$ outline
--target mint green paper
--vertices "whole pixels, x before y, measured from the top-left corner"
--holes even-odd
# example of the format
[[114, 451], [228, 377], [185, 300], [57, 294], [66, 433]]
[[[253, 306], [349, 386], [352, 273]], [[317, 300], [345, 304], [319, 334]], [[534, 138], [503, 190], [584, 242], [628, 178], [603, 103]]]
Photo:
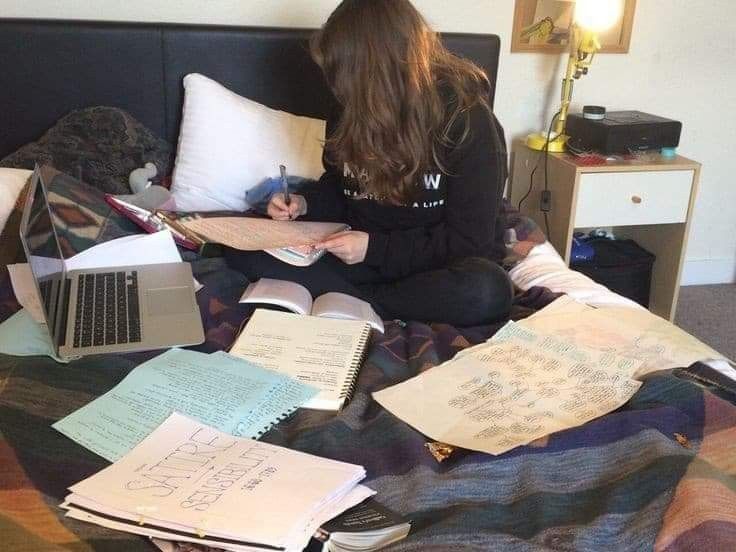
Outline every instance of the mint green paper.
[[262, 368], [248, 361], [220, 352], [211, 355], [178, 349], [172, 349], [134, 369], [121, 383], [105, 394], [53, 425], [58, 431], [111, 462], [118, 460], [169, 417], [172, 412], [178, 412], [229, 434], [249, 438], [257, 438], [281, 418], [305, 403], [318, 393], [316, 389], [283, 375]]
[[0, 324], [0, 353], [15, 356], [48, 356], [59, 362], [67, 362], [60, 359], [54, 354], [50, 336], [45, 325], [40, 324], [34, 320], [26, 310], [22, 309]]

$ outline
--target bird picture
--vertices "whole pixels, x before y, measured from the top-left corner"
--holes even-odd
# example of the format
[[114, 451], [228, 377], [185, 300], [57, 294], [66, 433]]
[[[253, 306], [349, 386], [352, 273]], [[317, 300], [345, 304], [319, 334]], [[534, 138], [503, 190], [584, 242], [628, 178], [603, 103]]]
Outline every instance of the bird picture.
[[568, 0], [537, 0], [527, 4], [526, 13], [526, 24], [520, 28], [519, 38], [522, 43], [532, 45], [565, 44], [569, 36], [569, 29], [572, 19], [574, 3]]
[[[572, 28], [578, 0], [515, 0], [514, 18], [511, 45], [511, 52], [526, 52], [563, 53], [569, 48]], [[617, 22], [608, 28], [599, 32], [598, 37], [602, 46], [601, 53], [624, 53], [628, 52], [632, 32], [636, 0], [590, 0], [593, 6], [606, 6], [611, 10], [616, 9], [620, 14]]]
[[545, 18], [522, 29], [521, 36], [522, 40], [529, 43], [546, 43], [549, 37], [555, 29], [554, 22], [551, 17], [545, 17]]

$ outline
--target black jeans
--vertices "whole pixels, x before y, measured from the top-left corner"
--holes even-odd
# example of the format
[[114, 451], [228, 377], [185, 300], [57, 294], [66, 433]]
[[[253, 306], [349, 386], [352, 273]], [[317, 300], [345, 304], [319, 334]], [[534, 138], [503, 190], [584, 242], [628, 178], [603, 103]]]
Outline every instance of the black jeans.
[[225, 256], [229, 265], [244, 274], [252, 282], [264, 277], [296, 282], [306, 287], [315, 298], [327, 292], [340, 292], [368, 301], [383, 320], [392, 319], [447, 323], [462, 327], [480, 325], [498, 321], [508, 316], [513, 296], [513, 288], [507, 273], [497, 264], [485, 258], [468, 258], [453, 262], [446, 267], [411, 275], [399, 280], [386, 280], [379, 272], [364, 264], [348, 265], [328, 253], [311, 267], [296, 267], [282, 262], [263, 252], [245, 252], [228, 249]]

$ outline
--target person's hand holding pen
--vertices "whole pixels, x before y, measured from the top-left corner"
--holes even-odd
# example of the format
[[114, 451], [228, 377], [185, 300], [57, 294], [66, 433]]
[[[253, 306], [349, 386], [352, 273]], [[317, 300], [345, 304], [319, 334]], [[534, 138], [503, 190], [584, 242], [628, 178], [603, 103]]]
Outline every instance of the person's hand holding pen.
[[307, 204], [306, 200], [303, 196], [295, 194], [290, 194], [290, 201], [288, 206], [283, 193], [277, 193], [272, 196], [267, 208], [267, 213], [272, 219], [282, 221], [295, 220], [299, 217], [307, 214]]
[[274, 194], [271, 199], [267, 208], [268, 215], [275, 220], [294, 220], [300, 216], [306, 215], [307, 207], [306, 199], [302, 196], [289, 193], [286, 169], [284, 165], [279, 165], [282, 192]]

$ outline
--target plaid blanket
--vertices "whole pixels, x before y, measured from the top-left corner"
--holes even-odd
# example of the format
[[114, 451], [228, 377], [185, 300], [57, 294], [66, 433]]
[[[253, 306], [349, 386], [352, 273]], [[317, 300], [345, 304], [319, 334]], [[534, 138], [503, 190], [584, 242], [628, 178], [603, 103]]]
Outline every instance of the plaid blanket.
[[[413, 376], [453, 356], [457, 351], [490, 337], [496, 326], [461, 330], [445, 325], [388, 323], [386, 333], [373, 340], [353, 399], [341, 414], [301, 410], [263, 437], [266, 441], [326, 457], [364, 465], [368, 473], [367, 484], [377, 490], [379, 500], [412, 520], [412, 535], [390, 549], [399, 551], [494, 550], [736, 550], [736, 407], [724, 394], [721, 398], [692, 381], [664, 372], [649, 378], [626, 407], [580, 427], [555, 434], [497, 457], [466, 451], [439, 465], [425, 449], [426, 438], [372, 402], [370, 393]], [[137, 365], [158, 353], [83, 358], [63, 366], [46, 357], [19, 358], [0, 355], [0, 540], [4, 551], [154, 551], [145, 539], [66, 519], [58, 506], [70, 485], [102, 469], [107, 462], [52, 429], [51, 424], [113, 387]], [[189, 256], [196, 276], [206, 287], [198, 294], [208, 341], [198, 349], [211, 352], [229, 346], [251, 309], [236, 302], [246, 283], [243, 276], [229, 270], [222, 260]], [[546, 290], [535, 289], [516, 299], [513, 318], [522, 318], [555, 298]], [[68, 249], [95, 239], [90, 216], [71, 225], [63, 238]], [[0, 267], [0, 321], [17, 310], [5, 267]], [[103, 226], [107, 239], [128, 229], [108, 223]], [[100, 207], [88, 208], [101, 217]]]

